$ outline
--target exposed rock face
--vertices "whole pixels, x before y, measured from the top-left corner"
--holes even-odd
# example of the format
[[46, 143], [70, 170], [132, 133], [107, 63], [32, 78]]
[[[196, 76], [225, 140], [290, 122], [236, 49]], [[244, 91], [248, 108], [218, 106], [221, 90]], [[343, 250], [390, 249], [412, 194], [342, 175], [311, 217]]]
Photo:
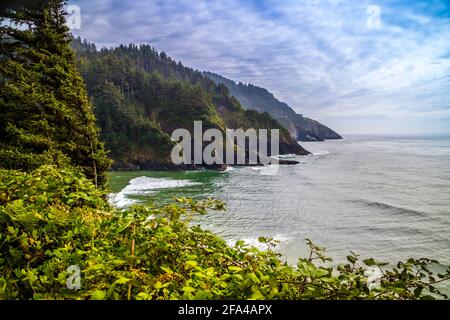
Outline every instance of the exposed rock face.
[[315, 120], [307, 118], [302, 115], [296, 113], [290, 106], [285, 103], [280, 101], [274, 97], [272, 93], [263, 88], [258, 87], [251, 84], [246, 85], [238, 82], [238, 84], [231, 80], [210, 72], [204, 72], [204, 75], [211, 79], [218, 84], [224, 84], [230, 92], [241, 104], [244, 108], [256, 110], [260, 112], [267, 112], [288, 130], [295, 139], [302, 141], [322, 141], [326, 139], [341, 139], [342, 137], [336, 132]]
[[188, 164], [176, 165], [172, 163], [168, 162], [159, 162], [147, 160], [136, 161], [130, 160], [132, 161], [121, 162], [117, 162], [113, 163], [112, 168], [114, 170], [127, 170], [131, 171], [140, 170], [155, 170], [159, 171], [172, 170], [197, 170], [206, 169], [222, 171], [226, 169], [227, 165], [224, 164], [220, 165], [202, 165]]
[[[139, 170], [154, 170], [159, 171], [172, 170], [176, 171], [191, 170], [201, 170], [205, 169], [210, 170], [224, 171], [229, 166], [225, 164], [219, 165], [179, 165], [175, 165], [168, 162], [164, 162], [144, 161], [136, 162], [132, 162], [115, 162], [112, 166], [112, 170], [136, 171]], [[294, 160], [289, 160], [279, 159], [278, 162], [279, 165], [295, 165], [301, 163]], [[254, 164], [245, 164], [243, 165], [234, 165], [237, 166], [255, 166]], [[263, 166], [260, 162], [256, 166]]]
[[297, 115], [294, 119], [294, 123], [296, 124], [297, 130], [297, 136], [298, 140], [303, 141], [321, 141], [329, 139], [342, 139], [342, 137], [337, 133], [319, 122], [318, 121]]

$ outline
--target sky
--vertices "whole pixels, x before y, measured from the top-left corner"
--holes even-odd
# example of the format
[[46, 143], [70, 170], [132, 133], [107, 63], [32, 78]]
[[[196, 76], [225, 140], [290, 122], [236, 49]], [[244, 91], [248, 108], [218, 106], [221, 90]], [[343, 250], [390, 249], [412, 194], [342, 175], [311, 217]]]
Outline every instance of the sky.
[[124, 1], [103, 0], [73, 0], [68, 3], [80, 7], [80, 24], [71, 32], [96, 44], [98, 48], [131, 43], [148, 43], [186, 65], [201, 70], [215, 72], [238, 82], [251, 83], [268, 89], [280, 100], [286, 102], [297, 112], [320, 121], [343, 134], [371, 133], [432, 134], [450, 134], [450, 0], [398, 1], [376, 0], [369, 1], [311, 0], [145, 0]]

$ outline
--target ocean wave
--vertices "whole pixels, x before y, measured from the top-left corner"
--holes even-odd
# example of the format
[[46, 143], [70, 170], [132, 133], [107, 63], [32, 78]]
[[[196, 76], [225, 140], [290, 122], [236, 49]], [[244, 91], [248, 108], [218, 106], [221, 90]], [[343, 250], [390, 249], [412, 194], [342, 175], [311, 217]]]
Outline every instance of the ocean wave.
[[250, 167], [245, 167], [257, 172], [262, 175], [273, 176], [271, 175], [276, 175], [279, 171], [281, 166], [278, 164], [269, 164], [269, 165]]
[[401, 214], [415, 216], [425, 217], [429, 215], [427, 212], [420, 211], [407, 208], [399, 206], [397, 206], [382, 202], [371, 201], [367, 200], [352, 200], [352, 202], [362, 204], [368, 207], [373, 207], [378, 208], [384, 210], [393, 212], [397, 214]]
[[[243, 241], [246, 245], [253, 247], [255, 247], [260, 250], [267, 250], [267, 245], [263, 243], [259, 242], [258, 238], [244, 238], [239, 240]], [[279, 245], [288, 243], [291, 239], [290, 237], [283, 235], [278, 234], [274, 236], [273, 235], [273, 239], [280, 242]], [[233, 239], [229, 239], [225, 242], [230, 246], [234, 246], [238, 240]]]
[[313, 152], [312, 155], [315, 156], [323, 156], [328, 155], [331, 153], [327, 151], [316, 151], [318, 152]]
[[166, 178], [157, 178], [141, 176], [130, 180], [128, 185], [123, 189], [119, 192], [114, 194], [110, 194], [109, 199], [110, 203], [120, 208], [126, 207], [139, 202], [139, 200], [131, 198], [129, 196], [149, 194], [157, 190], [170, 188], [174, 188], [190, 186], [199, 184], [198, 182], [194, 182], [190, 180], [178, 180]]
[[120, 192], [116, 193], [112, 193], [108, 195], [108, 199], [109, 203], [116, 207], [121, 208], [129, 207], [130, 206], [139, 202], [137, 199], [132, 199], [127, 197], [124, 193]]
[[294, 154], [282, 154], [274, 156], [270, 157], [272, 158], [275, 159], [289, 159], [294, 158], [297, 156]]
[[202, 171], [204, 171], [204, 169], [202, 168], [198, 170], [188, 170], [184, 171], [184, 174], [188, 175], [191, 174], [196, 174]]

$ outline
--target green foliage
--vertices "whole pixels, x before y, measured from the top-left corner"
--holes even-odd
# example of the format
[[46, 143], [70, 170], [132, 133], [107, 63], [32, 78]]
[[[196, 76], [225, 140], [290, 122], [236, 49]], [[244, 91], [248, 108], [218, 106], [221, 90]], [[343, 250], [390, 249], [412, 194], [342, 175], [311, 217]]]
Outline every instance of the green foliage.
[[[450, 269], [444, 274], [435, 276], [431, 270], [436, 261], [425, 259], [410, 259], [391, 268], [370, 258], [360, 263], [356, 254], [349, 255], [347, 264], [333, 268], [321, 247], [314, 245], [309, 239], [310, 255], [306, 258], [300, 258], [294, 267], [283, 262], [274, 250], [277, 242], [270, 238], [261, 237], [259, 241], [267, 245], [267, 250], [261, 251], [240, 241], [231, 247], [217, 236], [194, 225], [192, 218], [196, 214], [205, 214], [210, 210], [223, 210], [223, 203], [215, 200], [195, 201], [188, 199], [178, 199], [175, 203], [163, 206], [138, 206], [122, 211], [109, 207], [96, 187], [81, 174], [71, 169], [60, 170], [53, 166], [44, 166], [30, 173], [11, 170], [0, 170], [0, 299], [270, 299], [425, 299], [438, 297], [437, 283], [450, 279]], [[65, 286], [69, 273], [67, 267], [77, 265], [81, 271], [81, 289], [71, 290]], [[368, 280], [367, 268], [381, 268], [381, 277], [373, 283]]]
[[106, 187], [108, 169], [110, 164], [102, 143], [98, 140], [98, 130], [95, 124], [95, 119], [85, 90], [83, 81], [76, 68], [74, 55], [70, 47], [70, 40], [61, 1], [54, 0], [41, 2], [29, 7], [18, 7], [14, 10], [2, 11], [0, 18], [0, 38], [2, 50], [0, 54], [0, 73], [1, 77], [0, 88], [0, 116], [2, 123], [0, 130], [0, 168], [32, 170], [44, 164], [70, 164], [77, 167], [89, 178], [99, 186]]
[[83, 257], [85, 250], [89, 248], [91, 241], [102, 218], [110, 213], [106, 211], [109, 207], [103, 198], [103, 192], [98, 189], [79, 172], [67, 169], [60, 170], [54, 166], [43, 166], [30, 173], [13, 170], [0, 170], [0, 232], [2, 236], [0, 240], [0, 267], [1, 273], [0, 284], [0, 298], [5, 299], [39, 297], [39, 293], [46, 293], [48, 298], [52, 295], [54, 288], [64, 285], [64, 273], [69, 264], [77, 264]]

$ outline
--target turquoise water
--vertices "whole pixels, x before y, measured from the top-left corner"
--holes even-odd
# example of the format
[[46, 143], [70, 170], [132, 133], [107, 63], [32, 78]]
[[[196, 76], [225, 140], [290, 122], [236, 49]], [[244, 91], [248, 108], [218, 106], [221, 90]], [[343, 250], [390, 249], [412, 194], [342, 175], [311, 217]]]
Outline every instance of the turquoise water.
[[242, 167], [223, 172], [205, 171], [171, 172], [112, 172], [111, 177], [113, 192], [112, 199], [119, 207], [146, 201], [169, 202], [177, 195], [198, 198], [213, 197], [223, 200], [227, 206], [227, 212], [214, 212], [197, 220], [203, 227], [219, 234], [231, 243], [241, 238], [251, 244], [256, 244], [258, 236], [271, 236], [281, 241], [278, 249], [288, 261], [294, 262], [298, 256], [307, 254], [304, 239], [309, 238], [318, 244], [326, 247], [329, 254], [337, 262], [343, 261], [350, 250], [361, 254], [362, 258], [373, 257], [382, 261], [392, 262], [411, 257], [430, 257], [450, 265], [450, 138], [422, 137], [352, 136], [343, 140], [303, 144], [313, 155], [294, 158], [302, 163], [294, 166], [282, 166], [276, 175], [261, 175], [260, 168]]

